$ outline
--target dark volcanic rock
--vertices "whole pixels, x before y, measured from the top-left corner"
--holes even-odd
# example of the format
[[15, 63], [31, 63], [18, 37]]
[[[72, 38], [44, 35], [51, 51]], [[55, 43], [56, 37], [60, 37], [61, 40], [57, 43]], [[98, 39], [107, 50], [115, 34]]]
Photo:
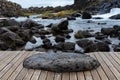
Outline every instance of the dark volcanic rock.
[[20, 37], [15, 33], [11, 32], [7, 32], [1, 35], [3, 41], [10, 42], [10, 43], [15, 41], [16, 39], [20, 39]]
[[101, 31], [104, 35], [111, 35], [116, 31], [112, 28], [102, 28]]
[[120, 25], [114, 25], [113, 27], [116, 31], [120, 31]]
[[64, 36], [68, 39], [69, 39], [72, 37], [68, 34]]
[[53, 24], [53, 23], [50, 24], [45, 27], [51, 28]]
[[70, 16], [77, 17], [81, 17], [81, 14], [79, 13], [75, 13]]
[[7, 28], [13, 32], [15, 32], [19, 30], [21, 28], [18, 26], [8, 26], [5, 28]]
[[[20, 26], [20, 23], [19, 23], [13, 19], [1, 19], [0, 22], [0, 27], [11, 26]], [[11, 29], [11, 28], [10, 27], [10, 29]]]
[[85, 49], [87, 47], [95, 43], [91, 40], [86, 39], [82, 39], [76, 42], [80, 47], [81, 47]]
[[61, 21], [58, 25], [59, 29], [62, 30], [68, 30], [68, 20], [63, 20], [65, 21]]
[[120, 45], [116, 45], [114, 48], [115, 53], [116, 52], [120, 52]]
[[64, 20], [62, 21], [58, 24], [52, 24], [51, 31], [53, 35], [57, 35], [64, 34], [72, 33], [74, 31], [72, 29], [68, 29], [68, 20]]
[[39, 33], [40, 35], [44, 35], [51, 34], [51, 31], [47, 30], [40, 30]]
[[31, 36], [32, 38], [31, 30], [29, 29], [24, 29], [26, 30], [21, 30], [17, 32], [20, 37], [26, 42], [29, 40], [30, 40]]
[[108, 36], [103, 34], [99, 32], [98, 31], [95, 35], [95, 38], [99, 40], [101, 40], [108, 37]]
[[101, 17], [94, 17], [91, 19], [104, 19]]
[[55, 49], [64, 51], [75, 50], [75, 43], [70, 42], [66, 42], [64, 43], [59, 43], [55, 45], [54, 46]]
[[46, 39], [43, 40], [43, 44], [44, 43], [50, 42], [50, 40], [46, 38]]
[[21, 23], [21, 27], [25, 28], [29, 28], [29, 29], [33, 27], [40, 26], [38, 23], [30, 19], [27, 19], [27, 20]]
[[111, 16], [110, 19], [120, 19], [120, 14], [116, 14], [118, 15]]
[[87, 12], [83, 12], [82, 17], [82, 19], [91, 19], [92, 18], [91, 14]]
[[76, 20], [76, 18], [71, 16], [69, 16], [68, 15], [67, 20]]
[[58, 42], [65, 42], [65, 38], [62, 36], [58, 35], [57, 37], [56, 35], [55, 41]]
[[34, 44], [37, 42], [35, 38], [32, 37], [29, 41]]
[[3, 28], [0, 28], [0, 34], [2, 34], [6, 32], [7, 32], [11, 31], [7, 28], [5, 27], [1, 27]]
[[98, 42], [96, 43], [95, 43], [86, 47], [85, 49], [85, 53], [92, 52], [98, 52], [99, 51], [106, 52], [110, 51], [109, 45], [106, 43], [102, 42]]
[[63, 50], [64, 48], [63, 49], [64, 43], [60, 43], [62, 42], [59, 43], [54, 45], [54, 48], [58, 50]]
[[30, 69], [39, 69], [51, 71], [56, 72], [69, 72], [84, 71], [91, 70], [96, 68], [100, 66], [100, 63], [96, 60], [93, 58], [89, 56], [84, 54], [68, 53], [47, 53], [43, 54], [36, 54], [26, 59], [23, 64], [23, 67]]
[[104, 41], [102, 42], [103, 41], [99, 42], [95, 42], [87, 39], [83, 39], [78, 41], [77, 40], [77, 44], [81, 47], [83, 48], [85, 53], [91, 52], [104, 51], [110, 51], [110, 49], [108, 43]]
[[111, 44], [113, 42], [107, 38], [106, 38], [101, 41], [108, 44]]
[[6, 32], [1, 35], [1, 40], [4, 41], [7, 46], [9, 46], [9, 48], [13, 49], [11, 50], [16, 50], [16, 48], [24, 46], [25, 43], [19, 35], [13, 32]]
[[64, 50], [75, 50], [75, 43], [70, 42], [66, 42], [65, 44], [64, 42]]

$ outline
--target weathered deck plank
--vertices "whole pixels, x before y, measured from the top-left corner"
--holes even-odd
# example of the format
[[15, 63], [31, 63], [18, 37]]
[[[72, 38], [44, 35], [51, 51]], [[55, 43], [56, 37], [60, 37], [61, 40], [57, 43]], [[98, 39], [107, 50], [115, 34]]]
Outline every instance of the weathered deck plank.
[[118, 52], [116, 52], [112, 53], [114, 52], [109, 53], [105, 52], [99, 52], [87, 54], [90, 55], [92, 57], [96, 58], [101, 64], [101, 66], [100, 67], [96, 69], [91, 71], [79, 72], [63, 73], [56, 73], [47, 71], [39, 70], [35, 70], [23, 68], [23, 60], [31, 55], [38, 53], [39, 52], [31, 51], [33, 52], [25, 51], [0, 51], [0, 80], [120, 80], [120, 53]]

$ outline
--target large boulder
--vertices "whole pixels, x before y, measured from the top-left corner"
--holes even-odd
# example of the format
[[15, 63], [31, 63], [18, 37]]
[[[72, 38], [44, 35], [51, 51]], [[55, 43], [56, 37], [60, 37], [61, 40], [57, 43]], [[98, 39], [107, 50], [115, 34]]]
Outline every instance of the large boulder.
[[14, 50], [16, 50], [17, 46], [18, 47], [24, 46], [25, 42], [23, 41], [19, 35], [13, 32], [6, 32], [1, 35], [1, 40], [3, 41], [8, 45], [6, 46], [10, 46], [8, 47]]
[[59, 29], [62, 30], [68, 30], [68, 20], [65, 20], [61, 21], [58, 25]]
[[72, 72], [81, 71], [85, 71], [95, 69], [100, 66], [100, 63], [96, 60], [93, 58], [89, 56], [84, 54], [68, 53], [46, 53], [44, 54], [36, 54], [26, 59], [25, 60], [23, 63], [23, 67], [30, 69], [39, 69], [51, 71], [56, 72]]
[[112, 35], [115, 31], [115, 29], [113, 28], [102, 28], [101, 31], [104, 35]]
[[86, 39], [82, 39], [80, 40], [79, 40], [75, 43], [79, 44], [77, 45], [83, 48], [84, 49], [89, 46], [95, 43], [91, 40]]
[[16, 21], [13, 19], [9, 19], [5, 18], [7, 19], [1, 19], [0, 22], [0, 27], [11, 26], [20, 26], [20, 23]]
[[58, 42], [65, 42], [65, 40], [64, 36], [62, 36], [58, 35], [57, 37], [56, 35], [55, 41]]
[[110, 49], [108, 43], [104, 42], [106, 41], [102, 42], [103, 41], [99, 42], [95, 42], [91, 40], [86, 39], [82, 39], [82, 40], [77, 41], [78, 46], [82, 47], [83, 48], [85, 53], [92, 52], [104, 51], [102, 52], [108, 51], [106, 52], [110, 51]]
[[42, 25], [40, 25], [36, 22], [30, 19], [25, 20], [27, 21], [21, 22], [21, 27], [25, 28], [29, 28], [29, 29], [33, 27], [40, 26]]
[[26, 42], [31, 39], [32, 35], [31, 30], [29, 29], [24, 29], [26, 30], [22, 29], [23, 30], [20, 30], [16, 33]]
[[84, 50], [85, 53], [92, 52], [100, 52], [98, 51], [105, 52], [109, 52], [110, 50], [110, 48], [108, 44], [103, 42], [97, 42], [93, 44], [88, 46], [84, 49], [85, 51]]
[[65, 33], [63, 32], [68, 30], [68, 20], [64, 20], [59, 23], [57, 24], [52, 24], [51, 28], [53, 33], [53, 34], [62, 33], [62, 32]]
[[20, 39], [20, 38], [16, 33], [12, 32], [5, 32], [7, 33], [3, 33], [1, 36], [3, 41], [10, 42], [10, 43], [15, 41], [16, 39]]

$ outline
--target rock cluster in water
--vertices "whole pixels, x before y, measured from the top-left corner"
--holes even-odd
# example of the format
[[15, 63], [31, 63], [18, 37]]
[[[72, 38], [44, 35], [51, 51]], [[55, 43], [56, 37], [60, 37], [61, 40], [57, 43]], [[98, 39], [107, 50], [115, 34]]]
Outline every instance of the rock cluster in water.
[[31, 20], [29, 20], [29, 19], [24, 22], [18, 23], [20, 22], [14, 21], [16, 20], [9, 19], [5, 18], [7, 19], [0, 19], [0, 35], [1, 33], [0, 38], [0, 50], [22, 50], [26, 43], [27, 43], [30, 39], [32, 43], [33, 39], [31, 39], [34, 33], [34, 29], [32, 28], [39, 29], [43, 28], [43, 26], [38, 24], [35, 22]]
[[[116, 25], [111, 28], [102, 28], [101, 31], [94, 33], [88, 30], [78, 30], [77, 32], [73, 33], [75, 31], [68, 27], [69, 23], [69, 21], [67, 20], [63, 20], [59, 23], [55, 24], [49, 24], [48, 26], [44, 26], [36, 22], [31, 20], [32, 19], [27, 19], [26, 21], [20, 22], [16, 22], [15, 20], [9, 19], [1, 19], [0, 22], [0, 50], [38, 50], [38, 52], [41, 48], [48, 49], [46, 50], [51, 49], [55, 51], [59, 51], [58, 50], [66, 52], [74, 52], [81, 53], [86, 52], [107, 51], [107, 52], [110, 51], [110, 46], [108, 45], [112, 45], [111, 40], [110, 42], [109, 37], [112, 38], [120, 39], [120, 35], [119, 34], [120, 30], [120, 26], [118, 25]], [[42, 41], [39, 46], [26, 49], [25, 46], [28, 41], [32, 43], [32, 44], [36, 44], [38, 42], [33, 36], [40, 38], [41, 38]], [[112, 46], [114, 51], [120, 51], [119, 44], [117, 45]], [[74, 37], [76, 41], [73, 42], [69, 41], [65, 41], [68, 40], [72, 37]], [[76, 50], [76, 45], [77, 45], [85, 51], [81, 52], [80, 48], [79, 50]], [[98, 25], [106, 25], [106, 23], [98, 23]], [[88, 38], [95, 38], [95, 40], [91, 40]], [[54, 39], [52, 39], [52, 40], [49, 38], [53, 37], [54, 35]], [[93, 23], [88, 21], [88, 23], [92, 24]], [[72, 36], [70, 35], [71, 33], [75, 35]], [[55, 43], [53, 43], [53, 40], [54, 40]], [[88, 16], [90, 15], [89, 13]], [[87, 16], [86, 17], [87, 19]], [[44, 28], [45, 27], [47, 28]]]
[[81, 71], [85, 71], [95, 69], [100, 66], [100, 63], [96, 60], [93, 58], [89, 56], [84, 54], [68, 53], [45, 53], [43, 54], [36, 54], [26, 59], [25, 60], [23, 64], [24, 67], [30, 69], [39, 69], [51, 71], [58, 72], [72, 72]]

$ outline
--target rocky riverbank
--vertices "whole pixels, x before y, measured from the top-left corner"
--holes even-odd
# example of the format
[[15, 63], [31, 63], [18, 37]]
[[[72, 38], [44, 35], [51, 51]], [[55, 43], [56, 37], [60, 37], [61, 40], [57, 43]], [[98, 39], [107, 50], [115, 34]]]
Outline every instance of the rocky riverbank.
[[[58, 20], [50, 19], [44, 19], [30, 18], [24, 21], [20, 22], [18, 22], [12, 19], [6, 19], [8, 18], [2, 19], [0, 19], [0, 50], [35, 50], [39, 51], [44, 50], [52, 50], [56, 52], [57, 51], [69, 52], [84, 53], [94, 52], [99, 51], [104, 51], [102, 52], [108, 51], [106, 52], [113, 51], [120, 51], [119, 46], [120, 48], [119, 42], [120, 36], [119, 34], [120, 30], [119, 21], [115, 20], [114, 23], [115, 24], [111, 23], [112, 20], [105, 22], [107, 21], [98, 21], [102, 19], [94, 19], [90, 20], [89, 18], [93, 17], [91, 15], [87, 13], [89, 15], [85, 15], [86, 13], [81, 17], [76, 17], [75, 20], [71, 20], [67, 18], [63, 19], [56, 19]], [[112, 39], [114, 39], [118, 42], [116, 42]], [[37, 21], [37, 22], [35, 21], [36, 19]]]
[[[60, 16], [56, 18], [51, 19], [47, 19], [49, 18], [45, 16], [44, 18], [32, 17], [30, 16], [28, 19], [26, 16], [26, 20], [18, 21], [17, 23], [17, 18], [12, 19], [6, 18], [1, 18], [0, 21], [0, 50], [38, 50], [38, 51], [42, 49], [47, 50], [60, 51], [67, 52], [86, 53], [100, 51], [120, 51], [120, 40], [120, 34], [119, 36], [120, 28], [119, 23], [120, 15], [119, 13], [109, 16], [107, 20], [104, 20], [103, 17], [98, 16], [94, 17], [88, 12], [84, 11], [81, 13], [80, 11], [79, 13], [77, 12], [67, 15], [66, 15], [63, 17]], [[22, 9], [20, 5], [6, 1], [1, 1], [2, 11], [1, 15], [8, 16], [6, 17], [14, 16], [18, 16], [22, 14], [22, 13], [18, 12]], [[79, 3], [79, 1], [74, 3], [74, 6], [78, 4], [75, 3]], [[96, 0], [92, 0], [91, 2], [96, 2]], [[111, 4], [116, 2], [112, 0]], [[11, 10], [9, 10], [13, 7], [16, 7]], [[88, 2], [88, 0], [84, 0], [86, 1], [84, 3]], [[64, 15], [62, 11], [60, 14]], [[112, 22], [113, 20], [114, 22], [114, 23]], [[10, 14], [7, 13], [9, 12]]]
[[[51, 13], [60, 13], [61, 16], [59, 17], [65, 17], [67, 16], [63, 14], [65, 14], [64, 11], [67, 11], [65, 10], [70, 11], [68, 10], [76, 11], [76, 13], [78, 13], [82, 14], [84, 12], [88, 12], [92, 14], [104, 13], [108, 13], [112, 8], [117, 8], [115, 7], [119, 8], [120, 6], [120, 1], [118, 0], [83, 0], [85, 1], [79, 0], [74, 0], [74, 4], [72, 5], [61, 6], [55, 7], [49, 7], [51, 6], [45, 7], [33, 7], [25, 8], [27, 9], [20, 7], [22, 6], [16, 3], [14, 3], [10, 1], [5, 0], [1, 0], [0, 3], [0, 16], [12, 17], [25, 16], [29, 16], [33, 14], [43, 14], [48, 13], [49, 16], [55, 16], [50, 14]], [[68, 15], [71, 13], [67, 13]], [[47, 16], [43, 17], [46, 18], [46, 17]], [[62, 13], [61, 13], [59, 12], [63, 12]]]

